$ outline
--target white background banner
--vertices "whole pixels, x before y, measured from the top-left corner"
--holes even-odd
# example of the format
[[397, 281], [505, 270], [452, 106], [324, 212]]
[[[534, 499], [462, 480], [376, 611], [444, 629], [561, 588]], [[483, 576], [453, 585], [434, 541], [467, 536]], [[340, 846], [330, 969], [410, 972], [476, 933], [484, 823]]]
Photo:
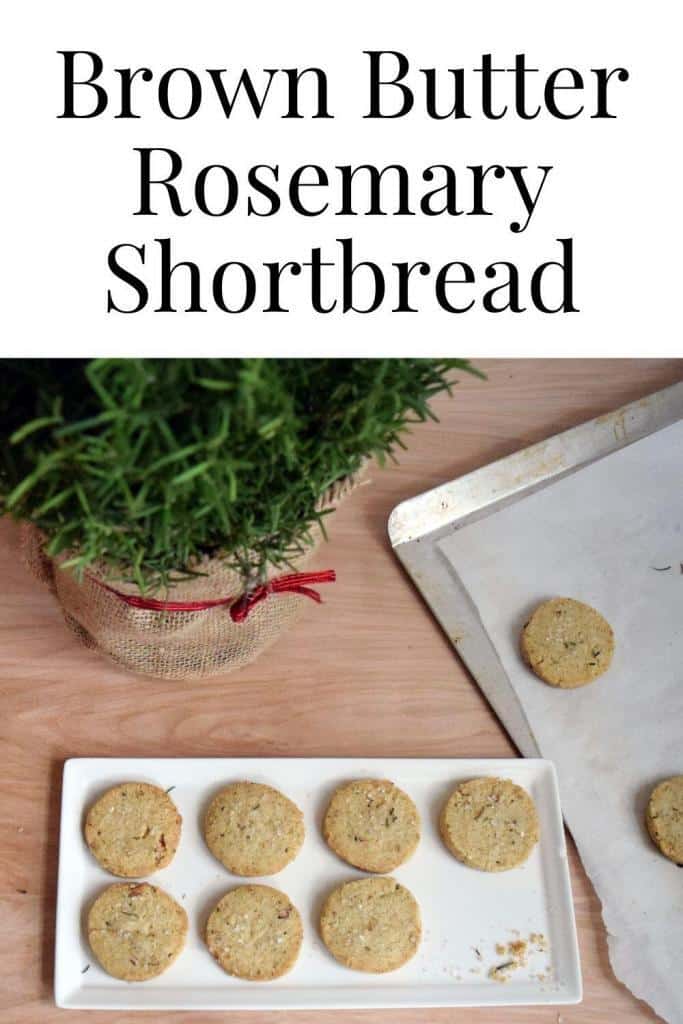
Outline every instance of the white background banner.
[[[8, 354], [225, 355], [676, 355], [679, 346], [680, 135], [677, 4], [577, 0], [565, 6], [537, 0], [461, 3], [313, 2], [248, 4], [67, 0], [14, 5], [5, 12], [3, 189], [4, 211], [2, 349]], [[74, 85], [74, 112], [103, 111], [96, 117], [64, 117], [70, 59], [57, 51], [91, 51], [73, 58], [73, 79], [99, 85]], [[372, 103], [372, 59], [365, 51], [397, 51], [374, 59], [382, 82], [376, 97], [384, 117], [367, 117]], [[358, 165], [400, 166], [381, 175], [373, 209], [370, 174]], [[257, 118], [241, 73], [246, 69], [262, 111]], [[145, 159], [150, 179], [171, 178], [174, 190], [153, 182], [144, 201]]]

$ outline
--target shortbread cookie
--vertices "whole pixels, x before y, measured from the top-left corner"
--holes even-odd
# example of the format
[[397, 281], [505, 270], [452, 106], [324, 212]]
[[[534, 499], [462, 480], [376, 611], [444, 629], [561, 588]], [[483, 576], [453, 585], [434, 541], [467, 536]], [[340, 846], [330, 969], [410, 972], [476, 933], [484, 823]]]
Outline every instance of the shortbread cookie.
[[184, 947], [188, 929], [187, 915], [182, 907], [166, 893], [148, 883], [128, 883], [112, 884], [100, 894], [90, 909], [87, 926], [89, 943], [96, 958], [107, 973], [116, 978], [127, 981], [143, 981], [161, 974], [173, 963]]
[[247, 877], [271, 875], [281, 870], [297, 856], [304, 839], [304, 823], [302, 813], [294, 803], [278, 791], [268, 786], [251, 782], [236, 782], [223, 789], [213, 800], [206, 814], [204, 832], [207, 844], [212, 853], [232, 873]]
[[683, 866], [683, 774], [670, 778], [658, 784], [651, 794], [646, 811], [646, 822], [649, 833], [654, 843], [665, 856], [677, 864]]
[[174, 856], [180, 840], [182, 819], [175, 805], [166, 792], [158, 787], [147, 783], [133, 782], [118, 785], [107, 791], [89, 810], [85, 824], [85, 839], [91, 851], [103, 867], [113, 874], [122, 877], [140, 878], [168, 865]]
[[614, 650], [614, 634], [608, 622], [592, 607], [570, 598], [555, 598], [539, 605], [523, 628], [521, 638], [521, 652], [532, 670], [548, 684], [562, 688], [575, 688], [590, 682], [608, 670]]
[[539, 838], [539, 823], [535, 805], [526, 791], [509, 780], [497, 778], [478, 778], [460, 784], [448, 798], [440, 816], [440, 831], [445, 844], [457, 859], [470, 866], [485, 871], [503, 871], [518, 866], [526, 860]]
[[414, 803], [406, 793], [387, 780], [359, 780], [344, 784], [335, 791], [327, 810], [323, 825], [323, 834], [328, 844], [339, 856], [350, 864], [365, 871], [381, 873], [391, 871], [407, 860], [417, 847], [420, 836], [420, 818]]
[[375, 973], [383, 973], [395, 970], [411, 959], [417, 951], [421, 936], [421, 923], [419, 906], [410, 891], [390, 877], [383, 876], [351, 881], [334, 890], [326, 900], [320, 918], [321, 936], [330, 953], [342, 964], [356, 970]]
[[300, 914], [285, 894], [273, 887], [249, 884], [230, 890], [219, 902], [209, 917], [206, 928], [206, 941], [209, 951], [227, 973], [243, 979], [265, 981], [277, 978], [288, 972], [297, 960], [302, 943], [303, 929]]

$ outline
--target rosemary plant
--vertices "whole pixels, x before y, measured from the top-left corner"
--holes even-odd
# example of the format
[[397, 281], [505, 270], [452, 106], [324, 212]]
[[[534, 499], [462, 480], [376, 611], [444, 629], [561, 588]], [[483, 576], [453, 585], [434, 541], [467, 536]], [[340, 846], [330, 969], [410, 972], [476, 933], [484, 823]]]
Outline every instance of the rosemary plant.
[[410, 425], [430, 417], [429, 400], [439, 392], [451, 389], [453, 370], [476, 372], [466, 360], [385, 359], [381, 360], [271, 359], [142, 359], [50, 360], [0, 360], [0, 510], [37, 525], [47, 536], [50, 556], [68, 552], [65, 563], [80, 575], [90, 564], [104, 567], [110, 578], [132, 580], [147, 594], [201, 570], [201, 557], [221, 554], [250, 582], [262, 578], [267, 562], [283, 568], [311, 542], [311, 528], [326, 515], [316, 505], [329, 486], [359, 469], [365, 456], [375, 456], [381, 463], [399, 447]]

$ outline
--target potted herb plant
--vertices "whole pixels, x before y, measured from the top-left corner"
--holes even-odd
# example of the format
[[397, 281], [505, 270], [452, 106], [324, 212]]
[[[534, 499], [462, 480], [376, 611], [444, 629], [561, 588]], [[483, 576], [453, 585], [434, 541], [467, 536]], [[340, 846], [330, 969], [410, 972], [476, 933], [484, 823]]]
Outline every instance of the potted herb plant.
[[168, 678], [199, 678], [236, 668], [252, 660], [288, 626], [309, 597], [319, 599], [318, 584], [328, 582], [334, 574], [304, 574], [304, 563], [325, 532], [324, 522], [373, 456], [381, 463], [398, 447], [411, 424], [430, 417], [429, 399], [452, 386], [453, 370], [473, 371], [465, 360], [189, 359], [131, 359], [57, 360], [0, 360], [0, 508], [25, 523], [25, 551], [30, 566], [51, 587], [75, 635], [134, 672]]

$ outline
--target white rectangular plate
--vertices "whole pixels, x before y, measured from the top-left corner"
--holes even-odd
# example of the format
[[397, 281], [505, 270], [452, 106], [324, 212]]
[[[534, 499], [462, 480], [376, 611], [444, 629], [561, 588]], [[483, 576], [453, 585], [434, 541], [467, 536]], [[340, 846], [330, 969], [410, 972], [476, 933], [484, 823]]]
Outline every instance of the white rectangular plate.
[[[467, 1006], [576, 1003], [581, 1000], [581, 976], [561, 812], [554, 765], [546, 760], [378, 759], [328, 759], [71, 759], [64, 767], [61, 824], [56, 945], [55, 998], [60, 1007], [124, 1010], [179, 1009], [213, 1010]], [[150, 878], [185, 907], [191, 924], [185, 951], [166, 973], [145, 983], [126, 983], [109, 977], [98, 965], [89, 948], [83, 926], [90, 902], [113, 878], [100, 868], [85, 846], [82, 834], [84, 815], [90, 804], [112, 784], [142, 780], [172, 789], [172, 796], [183, 817], [183, 837], [172, 865]], [[393, 875], [414, 893], [422, 909], [423, 937], [417, 956], [400, 970], [387, 975], [366, 975], [341, 967], [327, 952], [318, 935], [317, 920], [323, 898], [335, 886], [360, 875], [330, 852], [320, 833], [321, 820], [332, 791], [340, 782], [362, 777], [389, 778], [412, 796], [422, 816], [422, 839], [414, 856]], [[269, 882], [287, 893], [302, 914], [305, 934], [301, 955], [293, 970], [280, 980], [262, 983], [241, 981], [225, 974], [205, 949], [202, 937], [205, 920], [218, 899], [241, 880], [229, 874], [211, 855], [203, 842], [201, 824], [208, 802], [222, 785], [245, 778], [279, 787], [303, 809], [307, 837], [299, 857]], [[540, 817], [541, 841], [523, 867], [492, 875], [465, 867], [448, 854], [438, 834], [438, 815], [445, 798], [458, 781], [482, 775], [502, 775], [522, 785], [533, 797]], [[546, 936], [547, 951], [531, 949], [527, 966], [515, 970], [505, 984], [489, 979], [488, 970], [510, 958], [496, 954], [495, 945], [528, 938], [532, 932]]]

